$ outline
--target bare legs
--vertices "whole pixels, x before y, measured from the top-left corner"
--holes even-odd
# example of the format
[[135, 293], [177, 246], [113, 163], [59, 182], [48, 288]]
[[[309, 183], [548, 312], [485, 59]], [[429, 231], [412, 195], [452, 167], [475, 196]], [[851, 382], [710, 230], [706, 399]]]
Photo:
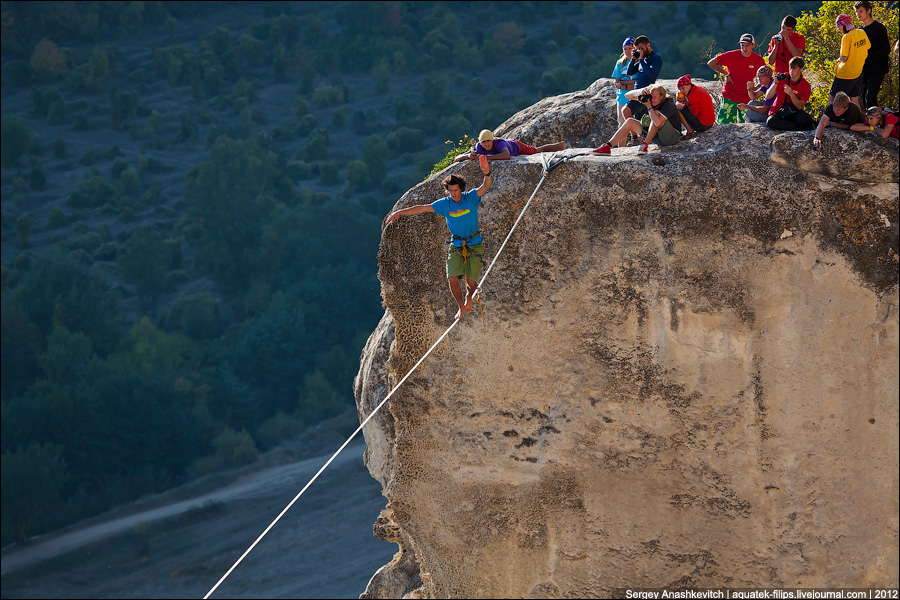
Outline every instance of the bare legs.
[[471, 280], [466, 277], [466, 294], [464, 299], [458, 276], [448, 278], [448, 282], [451, 292], [459, 307], [459, 311], [456, 316], [457, 320], [472, 310], [473, 306], [473, 296], [477, 286], [477, 282]]
[[549, 152], [556, 152], [564, 150], [566, 145], [565, 142], [558, 142], [556, 143], [543, 145], [536, 148], [538, 153]]
[[628, 118], [624, 123], [617, 131], [609, 141], [609, 145], [614, 147], [627, 140], [629, 133], [640, 139], [642, 131], [641, 123], [633, 118]]

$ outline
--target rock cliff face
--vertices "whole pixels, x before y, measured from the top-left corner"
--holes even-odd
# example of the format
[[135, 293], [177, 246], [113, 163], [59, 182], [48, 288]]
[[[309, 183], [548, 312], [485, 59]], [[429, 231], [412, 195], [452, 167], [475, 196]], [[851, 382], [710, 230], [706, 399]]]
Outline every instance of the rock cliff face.
[[[898, 586], [898, 151], [896, 141], [828, 130], [822, 151], [811, 150], [811, 133], [776, 133], [756, 124], [719, 126], [691, 140], [638, 157], [632, 147], [603, 158], [589, 153], [614, 131], [611, 81], [602, 79], [583, 92], [543, 100], [500, 126], [494, 133], [538, 144], [565, 139], [571, 159], [551, 172], [484, 285], [484, 325], [476, 306], [365, 429], [368, 466], [389, 501], [375, 528], [380, 537], [400, 544], [397, 557], [374, 576], [363, 597], [598, 597], [629, 587]], [[384, 231], [378, 261], [386, 314], [367, 344], [355, 384], [360, 416], [367, 415], [451, 323], [456, 310], [444, 276], [446, 226], [436, 214], [402, 218]], [[538, 156], [493, 163], [494, 185], [479, 211], [488, 264], [541, 177]], [[456, 165], [405, 193], [396, 208], [429, 202], [443, 195], [439, 180], [456, 171], [477, 187], [481, 173], [472, 161]]]

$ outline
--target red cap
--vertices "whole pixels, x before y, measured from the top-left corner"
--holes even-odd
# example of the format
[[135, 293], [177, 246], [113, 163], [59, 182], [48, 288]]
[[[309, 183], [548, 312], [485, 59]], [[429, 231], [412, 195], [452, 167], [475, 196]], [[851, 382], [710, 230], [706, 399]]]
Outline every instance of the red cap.
[[692, 85], [691, 84], [691, 79], [689, 74], [686, 74], [677, 80], [677, 87], [679, 88]]

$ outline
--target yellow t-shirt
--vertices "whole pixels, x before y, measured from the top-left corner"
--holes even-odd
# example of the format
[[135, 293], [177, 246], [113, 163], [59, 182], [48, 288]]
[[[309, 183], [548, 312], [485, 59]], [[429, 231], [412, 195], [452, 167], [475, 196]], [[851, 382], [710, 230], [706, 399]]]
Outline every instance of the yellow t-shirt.
[[844, 62], [840, 62], [835, 65], [835, 76], [840, 79], [855, 79], [860, 76], [870, 48], [870, 43], [866, 34], [860, 29], [853, 29], [842, 37], [841, 48], [840, 52], [842, 56], [847, 56], [849, 58]]

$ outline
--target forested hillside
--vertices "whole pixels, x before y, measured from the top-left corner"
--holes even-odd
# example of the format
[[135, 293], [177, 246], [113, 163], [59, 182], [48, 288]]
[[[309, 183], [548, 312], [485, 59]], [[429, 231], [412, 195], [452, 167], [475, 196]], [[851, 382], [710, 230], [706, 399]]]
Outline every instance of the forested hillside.
[[785, 15], [814, 7], [817, 3], [593, 2], [150, 2], [2, 2], [2, 537], [18, 540], [206, 473], [254, 461], [259, 453], [341, 411], [354, 411], [351, 387], [361, 347], [382, 313], [375, 261], [382, 218], [404, 190], [424, 178], [448, 150], [446, 142], [490, 128], [541, 97], [577, 90], [611, 73], [623, 37], [647, 33], [663, 57], [665, 79], [688, 73], [712, 79], [705, 62], [718, 51], [736, 48], [739, 34], [750, 30], [762, 46]]

